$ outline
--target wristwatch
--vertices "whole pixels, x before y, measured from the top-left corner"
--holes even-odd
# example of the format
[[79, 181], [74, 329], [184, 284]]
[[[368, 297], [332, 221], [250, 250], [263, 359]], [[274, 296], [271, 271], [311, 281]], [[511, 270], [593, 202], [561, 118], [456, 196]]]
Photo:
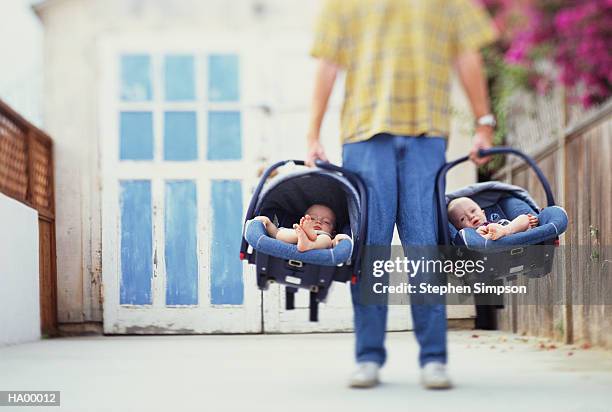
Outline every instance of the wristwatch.
[[479, 126], [488, 126], [492, 128], [495, 128], [497, 123], [495, 118], [493, 114], [487, 114], [480, 117], [476, 120], [476, 125]]

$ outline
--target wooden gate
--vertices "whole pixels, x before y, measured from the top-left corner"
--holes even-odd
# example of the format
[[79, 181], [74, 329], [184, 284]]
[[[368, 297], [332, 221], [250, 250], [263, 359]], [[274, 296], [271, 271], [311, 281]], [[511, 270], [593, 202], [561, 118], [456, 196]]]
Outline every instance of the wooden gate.
[[38, 211], [39, 221], [39, 251], [41, 330], [42, 334], [50, 336], [57, 334], [57, 298], [55, 232], [52, 141], [50, 137], [27, 121], [0, 99], [0, 191]]

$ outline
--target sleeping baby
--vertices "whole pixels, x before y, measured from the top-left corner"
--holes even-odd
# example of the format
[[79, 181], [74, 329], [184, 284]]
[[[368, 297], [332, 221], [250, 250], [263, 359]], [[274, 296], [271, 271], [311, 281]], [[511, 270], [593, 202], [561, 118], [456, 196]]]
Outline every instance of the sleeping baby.
[[461, 197], [451, 201], [448, 206], [448, 215], [450, 221], [458, 231], [464, 228], [474, 228], [482, 236], [487, 239], [493, 240], [497, 240], [505, 236], [525, 231], [531, 228], [537, 227], [539, 222], [537, 216], [529, 214], [524, 214], [520, 215], [511, 221], [502, 221], [495, 223], [487, 222], [485, 213], [476, 202], [467, 197]]
[[292, 229], [276, 227], [268, 217], [264, 216], [258, 216], [254, 219], [261, 221], [264, 225], [269, 236], [278, 240], [297, 245], [298, 251], [303, 252], [315, 249], [326, 249], [334, 247], [343, 239], [350, 239], [350, 237], [344, 234], [335, 234], [336, 217], [334, 212], [327, 206], [320, 204], [314, 204], [306, 210], [305, 214], [300, 220], [299, 224], [294, 224]]

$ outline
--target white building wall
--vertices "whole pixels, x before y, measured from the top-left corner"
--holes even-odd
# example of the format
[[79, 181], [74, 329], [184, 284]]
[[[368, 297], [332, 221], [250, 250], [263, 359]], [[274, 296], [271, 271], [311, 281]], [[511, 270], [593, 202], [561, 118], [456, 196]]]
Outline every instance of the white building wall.
[[[58, 286], [58, 315], [60, 323], [102, 321], [101, 270], [101, 205], [100, 148], [102, 144], [97, 121], [98, 84], [100, 80], [99, 46], [107, 37], [130, 34], [154, 33], [159, 36], [189, 33], [205, 38], [207, 33], [234, 35], [245, 34], [261, 45], [261, 56], [258, 67], [260, 87], [265, 92], [258, 103], [267, 114], [262, 129], [263, 143], [260, 155], [262, 162], [284, 158], [301, 158], [304, 154], [314, 61], [308, 57], [313, 23], [320, 1], [282, 0], [49, 0], [36, 7], [45, 29], [44, 128], [55, 140], [56, 215]], [[337, 86], [323, 129], [322, 139], [331, 161], [340, 161], [338, 122], [342, 88]], [[469, 148], [469, 136], [455, 135], [449, 157], [454, 157], [457, 150], [464, 154]], [[474, 178], [474, 169], [469, 167], [453, 176], [452, 186], [470, 183]]]
[[14, 109], [29, 121], [37, 126], [42, 128], [42, 26], [30, 7], [32, 0], [11, 0], [1, 2], [2, 16], [0, 27], [0, 54], [2, 63], [2, 74], [0, 78], [0, 97]]
[[90, 245], [95, 244], [95, 232], [92, 226], [101, 212], [90, 210], [90, 202], [96, 202], [96, 191], [95, 187], [97, 164], [95, 153], [97, 142], [95, 136], [95, 70], [94, 66], [95, 46], [91, 24], [96, 19], [88, 15], [88, 1], [64, 1], [47, 2], [41, 19], [45, 28], [44, 47], [44, 99], [43, 108], [45, 121], [44, 128], [54, 140], [54, 148], [56, 216], [58, 322], [64, 323], [100, 320], [99, 309], [99, 289], [95, 290], [99, 277], [92, 264], [94, 254], [99, 253], [99, 244], [92, 249]]
[[39, 268], [39, 246], [38, 215], [36, 211], [0, 193], [0, 260], [0, 346], [31, 341], [40, 339]]

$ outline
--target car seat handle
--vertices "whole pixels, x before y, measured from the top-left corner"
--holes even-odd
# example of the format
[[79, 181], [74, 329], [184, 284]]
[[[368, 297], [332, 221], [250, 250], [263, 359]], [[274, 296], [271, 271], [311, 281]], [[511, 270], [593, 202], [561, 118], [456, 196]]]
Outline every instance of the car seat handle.
[[[446, 226], [448, 221], [448, 217], [446, 205], [446, 175], [451, 169], [460, 164], [470, 160], [469, 156], [464, 156], [447, 163], [441, 167], [436, 176], [436, 200], [437, 216], [438, 222], [445, 222], [438, 225], [438, 239], [441, 244], [450, 245], [451, 240]], [[535, 172], [546, 194], [547, 206], [555, 206], [555, 200], [547, 178], [533, 159], [520, 151], [509, 147], [496, 147], [488, 149], [481, 149], [477, 152], [479, 157], [484, 157], [497, 154], [504, 155], [511, 154], [522, 158]]]
[[489, 149], [481, 149], [477, 152], [479, 157], [485, 157], [493, 155], [506, 155], [511, 154], [522, 158], [532, 169], [536, 174], [546, 194], [547, 206], [555, 206], [555, 200], [549, 182], [540, 168], [532, 158], [521, 151], [508, 147], [494, 147]]

